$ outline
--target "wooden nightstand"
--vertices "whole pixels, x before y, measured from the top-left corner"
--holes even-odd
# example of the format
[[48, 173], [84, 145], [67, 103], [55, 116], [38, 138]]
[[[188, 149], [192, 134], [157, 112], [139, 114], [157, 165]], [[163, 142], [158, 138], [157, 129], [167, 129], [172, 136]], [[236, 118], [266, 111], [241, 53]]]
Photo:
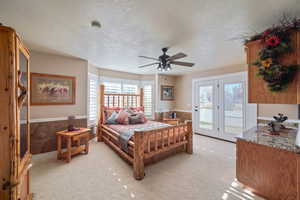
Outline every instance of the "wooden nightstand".
[[176, 118], [164, 118], [163, 117], [162, 122], [165, 123], [172, 125], [178, 125], [180, 121], [180, 119]]
[[[82, 153], [84, 151], [87, 155], [89, 150], [90, 129], [86, 128], [81, 128], [77, 131], [70, 131], [66, 130], [62, 131], [56, 133], [57, 137], [57, 159], [60, 160], [62, 159], [67, 161], [68, 162], [72, 161], [71, 160], [71, 156]], [[64, 153], [62, 150], [62, 140], [66, 138], [67, 144], [67, 149]], [[72, 142], [76, 144], [73, 148], [72, 146]], [[81, 141], [85, 141], [83, 143], [85, 144], [81, 145]]]

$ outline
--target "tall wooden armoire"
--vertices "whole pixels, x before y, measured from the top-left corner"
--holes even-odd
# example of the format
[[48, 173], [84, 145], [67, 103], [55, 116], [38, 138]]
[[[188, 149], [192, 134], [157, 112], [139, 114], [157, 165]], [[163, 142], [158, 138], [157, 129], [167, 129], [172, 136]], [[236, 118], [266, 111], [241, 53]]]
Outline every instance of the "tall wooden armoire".
[[0, 26], [0, 200], [30, 200], [31, 196], [29, 184], [29, 172], [31, 165], [30, 143], [29, 116], [30, 109], [29, 104], [30, 93], [29, 76], [29, 52], [20, 39], [16, 32], [11, 28], [3, 26]]

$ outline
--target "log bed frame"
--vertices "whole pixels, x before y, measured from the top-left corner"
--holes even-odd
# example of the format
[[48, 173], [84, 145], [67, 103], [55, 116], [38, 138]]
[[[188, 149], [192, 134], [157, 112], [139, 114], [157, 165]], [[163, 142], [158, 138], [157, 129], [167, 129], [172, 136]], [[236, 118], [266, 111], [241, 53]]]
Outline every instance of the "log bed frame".
[[162, 158], [171, 153], [175, 153], [183, 150], [189, 154], [193, 154], [193, 142], [192, 123], [191, 121], [187, 121], [183, 124], [147, 131], [135, 131], [134, 135], [128, 143], [129, 151], [127, 152], [123, 151], [120, 146], [118, 140], [119, 133], [111, 129], [104, 124], [105, 110], [113, 109], [116, 107], [122, 108], [131, 107], [139, 107], [143, 108], [143, 89], [140, 89], [140, 94], [106, 94], [105, 91], [104, 85], [100, 85], [100, 119], [97, 134], [99, 143], [103, 141], [120, 155], [124, 159], [129, 162], [129, 164], [133, 165], [134, 179], [141, 180], [145, 177], [144, 168], [145, 164], [149, 164], [154, 162], [158, 159]]

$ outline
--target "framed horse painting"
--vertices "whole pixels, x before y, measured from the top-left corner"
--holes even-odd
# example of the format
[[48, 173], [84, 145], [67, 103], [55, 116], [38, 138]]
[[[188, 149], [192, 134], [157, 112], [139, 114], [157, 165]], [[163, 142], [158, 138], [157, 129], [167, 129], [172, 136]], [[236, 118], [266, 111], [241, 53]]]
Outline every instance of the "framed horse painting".
[[31, 73], [30, 79], [31, 85], [30, 84], [31, 91], [31, 95], [30, 99], [31, 105], [60, 105], [75, 104], [76, 79], [76, 77], [49, 74]]

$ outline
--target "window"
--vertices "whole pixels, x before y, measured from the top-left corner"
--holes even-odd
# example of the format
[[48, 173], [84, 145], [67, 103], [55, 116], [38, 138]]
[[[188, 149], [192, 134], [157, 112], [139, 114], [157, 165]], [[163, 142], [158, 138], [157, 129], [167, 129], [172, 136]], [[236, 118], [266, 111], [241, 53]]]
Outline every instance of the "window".
[[88, 124], [90, 125], [95, 124], [93, 125], [97, 124], [98, 116], [98, 80], [98, 76], [91, 74], [89, 74], [88, 77], [88, 89], [89, 87], [88, 94]]
[[[136, 80], [118, 79], [107, 77], [100, 77], [101, 83], [105, 85], [105, 93], [115, 93], [134, 94], [138, 94], [139, 92], [139, 88], [144, 88], [144, 105], [145, 115], [148, 117], [152, 118], [154, 113], [153, 111], [154, 105], [153, 107], [154, 102], [153, 95], [154, 90], [153, 89], [154, 82], [152, 81], [140, 81]], [[136, 100], [135, 98], [129, 98], [128, 101], [125, 97], [124, 102], [121, 101], [124, 99], [120, 99], [120, 100], [121, 105], [126, 104], [123, 106], [126, 106], [128, 102], [131, 106], [131, 101], [134, 105]], [[118, 105], [113, 105], [113, 99], [109, 99], [105, 98], [105, 104], [109, 103], [107, 102], [108, 100], [111, 107], [116, 106]], [[118, 102], [119, 100], [115, 98], [115, 102]]]
[[123, 85], [123, 90], [122, 90], [123, 92], [121, 93], [130, 94], [137, 94], [138, 92], [138, 85], [126, 84]]
[[121, 83], [107, 82], [102, 83], [105, 85], [105, 93], [112, 93], [117, 94], [115, 93], [119, 94], [122, 93], [122, 87]]
[[145, 115], [149, 117], [153, 117], [153, 105], [152, 101], [153, 97], [152, 92], [152, 85], [146, 85], [142, 88], [144, 88], [144, 111]]

